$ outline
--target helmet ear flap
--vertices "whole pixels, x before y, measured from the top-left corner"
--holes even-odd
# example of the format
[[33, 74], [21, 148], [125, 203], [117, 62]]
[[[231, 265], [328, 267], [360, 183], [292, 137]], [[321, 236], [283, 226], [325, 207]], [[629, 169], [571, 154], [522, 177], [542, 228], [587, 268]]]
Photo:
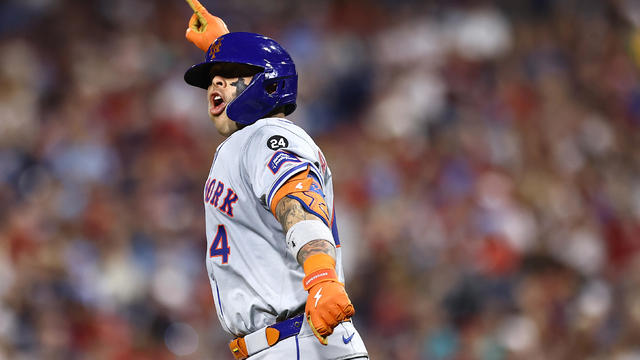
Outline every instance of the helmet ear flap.
[[248, 125], [254, 123], [259, 117], [267, 115], [263, 113], [265, 109], [273, 108], [277, 102], [277, 99], [270, 96], [265, 96], [266, 92], [265, 85], [265, 73], [258, 73], [252, 80], [245, 90], [227, 106], [227, 114], [231, 120], [244, 125]]
[[284, 77], [279, 80], [280, 85], [278, 87], [276, 94], [278, 94], [278, 105], [285, 105], [284, 111], [285, 115], [291, 114], [296, 108], [297, 87], [298, 79], [298, 75], [297, 74], [293, 75]]
[[259, 118], [269, 115], [272, 111], [281, 106], [284, 106], [284, 112], [286, 116], [294, 111], [296, 107], [295, 102], [297, 91], [297, 75], [281, 77], [282, 78], [266, 79], [266, 73], [260, 73], [255, 75], [251, 82], [243, 92], [227, 106], [227, 114], [230, 119], [241, 124], [246, 125], [252, 124]]

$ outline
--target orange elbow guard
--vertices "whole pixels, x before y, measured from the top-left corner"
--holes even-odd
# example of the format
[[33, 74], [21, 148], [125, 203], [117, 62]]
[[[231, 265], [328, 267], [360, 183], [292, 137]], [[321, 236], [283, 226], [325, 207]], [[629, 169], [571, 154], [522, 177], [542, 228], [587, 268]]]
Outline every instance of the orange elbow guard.
[[318, 182], [310, 173], [310, 169], [308, 169], [292, 177], [279, 188], [275, 194], [271, 203], [271, 212], [276, 216], [275, 210], [278, 204], [285, 196], [298, 201], [307, 212], [315, 215], [319, 218], [329, 227], [331, 223], [330, 213], [327, 205], [324, 196], [321, 186]]

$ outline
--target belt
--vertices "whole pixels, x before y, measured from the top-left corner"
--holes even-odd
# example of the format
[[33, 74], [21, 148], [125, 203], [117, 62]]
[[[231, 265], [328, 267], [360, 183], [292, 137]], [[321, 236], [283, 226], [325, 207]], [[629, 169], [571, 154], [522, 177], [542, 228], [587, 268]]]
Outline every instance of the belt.
[[238, 337], [229, 343], [230, 350], [236, 359], [241, 360], [246, 359], [250, 356], [276, 344], [277, 342], [298, 334], [304, 321], [304, 313], [294, 317], [263, 328], [243, 337]]

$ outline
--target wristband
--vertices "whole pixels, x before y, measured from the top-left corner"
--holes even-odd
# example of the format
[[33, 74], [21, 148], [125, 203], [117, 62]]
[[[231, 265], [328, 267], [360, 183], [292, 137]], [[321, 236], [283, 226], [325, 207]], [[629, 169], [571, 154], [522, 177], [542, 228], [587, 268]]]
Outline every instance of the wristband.
[[331, 231], [321, 220], [303, 220], [292, 226], [288, 231], [286, 235], [286, 243], [289, 251], [297, 260], [297, 255], [300, 249], [309, 242], [316, 240], [324, 240], [328, 241], [335, 246]]

